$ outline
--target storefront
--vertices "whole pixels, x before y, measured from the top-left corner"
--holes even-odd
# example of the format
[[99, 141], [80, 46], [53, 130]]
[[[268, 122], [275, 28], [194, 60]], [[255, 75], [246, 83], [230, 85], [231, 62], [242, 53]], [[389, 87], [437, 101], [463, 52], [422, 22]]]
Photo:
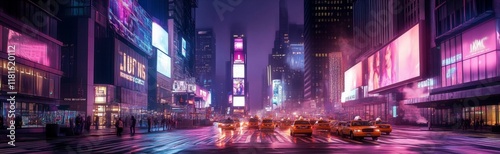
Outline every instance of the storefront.
[[[35, 38], [10, 28], [0, 26], [0, 37], [5, 39], [0, 39], [0, 48], [2, 51], [0, 54], [0, 77], [2, 82], [0, 86], [2, 96], [0, 96], [2, 101], [1, 110], [1, 114], [2, 118], [7, 118], [10, 106], [10, 103], [6, 101], [7, 97], [6, 92], [10, 92], [15, 91], [16, 101], [15, 105], [16, 121], [20, 121], [22, 127], [44, 127], [47, 123], [67, 124], [67, 117], [73, 115], [77, 112], [70, 114], [64, 111], [58, 112], [58, 108], [60, 91], [60, 81], [62, 73], [60, 70], [60, 47], [62, 43], [50, 41], [42, 37]], [[10, 71], [11, 74], [15, 75], [15, 81], [13, 85], [7, 85], [9, 73], [9, 69], [12, 65], [9, 64], [8, 55], [9, 51], [15, 53], [15, 72]]]

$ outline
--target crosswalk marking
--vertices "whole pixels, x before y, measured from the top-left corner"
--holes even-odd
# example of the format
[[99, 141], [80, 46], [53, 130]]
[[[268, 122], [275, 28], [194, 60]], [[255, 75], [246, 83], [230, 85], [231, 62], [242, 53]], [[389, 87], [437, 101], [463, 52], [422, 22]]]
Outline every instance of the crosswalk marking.
[[284, 143], [285, 142], [281, 137], [280, 139], [279, 135], [274, 135], [274, 136], [280, 143]]
[[260, 135], [258, 136], [257, 137], [256, 143], [257, 141], [257, 143], [261, 143], [262, 142], [261, 139]]

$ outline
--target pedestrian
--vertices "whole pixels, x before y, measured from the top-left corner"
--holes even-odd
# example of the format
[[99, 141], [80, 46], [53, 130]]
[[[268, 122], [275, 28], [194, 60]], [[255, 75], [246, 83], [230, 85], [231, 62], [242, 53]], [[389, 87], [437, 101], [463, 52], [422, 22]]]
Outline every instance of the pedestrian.
[[69, 134], [72, 135], [73, 135], [75, 131], [74, 128], [75, 130], [74, 123], [74, 119], [73, 118], [69, 118], [70, 130]]
[[92, 122], [90, 121], [92, 121], [91, 116], [87, 116], [86, 121], [86, 131], [90, 133], [90, 129], [91, 125]]
[[121, 136], [123, 131], [124, 125], [124, 123], [121, 118], [119, 118], [118, 123], [118, 136]]
[[163, 130], [164, 132], [166, 128], [166, 119], [164, 118], [162, 118], [162, 122], [161, 122]]
[[98, 130], [99, 126], [99, 116], [96, 116], [95, 120], [96, 118], [95, 123], [95, 129]]
[[80, 131], [82, 123], [82, 118], [80, 114], [78, 114], [78, 115], [75, 119], [76, 129], [75, 127], [75, 131], [76, 133], [74, 134], [79, 135], [81, 130]]
[[131, 117], [130, 133], [131, 135], [135, 135], [135, 130], [136, 120], [134, 116]]
[[148, 128], [148, 132], [151, 132], [151, 123], [152, 125], [151, 117], [149, 117], [147, 118]]
[[480, 128], [482, 131], [484, 124], [485, 126], [484, 122], [484, 119], [481, 118], [480, 123]]

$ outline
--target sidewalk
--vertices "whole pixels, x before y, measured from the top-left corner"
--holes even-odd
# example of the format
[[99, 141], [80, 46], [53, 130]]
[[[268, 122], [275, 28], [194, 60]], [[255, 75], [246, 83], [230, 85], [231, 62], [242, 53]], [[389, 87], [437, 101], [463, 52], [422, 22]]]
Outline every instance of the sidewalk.
[[[101, 128], [96, 130], [95, 127], [91, 127], [90, 132], [83, 131], [83, 134], [79, 135], [75, 135], [67, 136], [62, 132], [59, 133], [58, 137], [54, 138], [47, 138], [46, 135], [45, 128], [28, 128], [16, 129], [15, 138], [16, 142], [25, 142], [51, 139], [66, 138], [82, 138], [86, 137], [107, 136], [116, 135], [116, 128], [112, 127], [113, 128]], [[174, 128], [170, 130], [164, 130], [160, 127], [161, 128], [152, 128], [150, 133], [169, 132], [177, 130]], [[147, 134], [148, 132], [147, 127], [136, 127], [136, 134]], [[130, 135], [130, 127], [126, 127], [123, 131], [122, 135]], [[7, 135], [8, 131], [6, 129], [0, 131], [0, 135]], [[1, 142], [8, 141], [7, 138], [2, 137], [0, 140]], [[194, 128], [192, 129], [200, 128], [202, 126]]]
[[455, 129], [443, 127], [431, 127], [431, 129], [429, 130], [429, 128], [427, 127], [420, 126], [400, 125], [393, 125], [393, 129], [397, 130], [416, 131], [435, 131], [435, 132], [440, 131], [444, 131], [448, 132], [453, 133], [468, 135], [486, 135], [500, 137], [500, 133], [496, 133], [491, 131], [491, 127], [484, 127], [483, 129], [479, 129], [475, 130], [472, 128], [465, 130], [459, 129]]

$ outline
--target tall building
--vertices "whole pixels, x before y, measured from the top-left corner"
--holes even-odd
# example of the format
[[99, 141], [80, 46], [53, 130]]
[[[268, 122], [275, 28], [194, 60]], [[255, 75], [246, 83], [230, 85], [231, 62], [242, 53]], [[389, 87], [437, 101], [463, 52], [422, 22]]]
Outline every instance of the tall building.
[[168, 22], [169, 42], [169, 47], [172, 52], [173, 56], [173, 78], [176, 80], [184, 80], [188, 78], [193, 78], [195, 71], [195, 51], [195, 17], [196, 15], [194, 9], [198, 8], [197, 7], [197, 0], [169, 0]]
[[[64, 44], [58, 37], [59, 32], [57, 27], [60, 25], [61, 19], [57, 17], [57, 11], [44, 9], [47, 8], [27, 0], [19, 0], [17, 1], [1, 1], [0, 4], [0, 42], [0, 58], [2, 73], [1, 77], [2, 81], [0, 90], [2, 94], [0, 97], [3, 100], [0, 109], [2, 110], [1, 116], [7, 118], [3, 121], [15, 121], [15, 123], [23, 128], [28, 127], [45, 127], [45, 123], [55, 123], [66, 126], [69, 122], [54, 118], [64, 111], [57, 111], [60, 104], [61, 92], [61, 79], [63, 76], [61, 65], [61, 49]], [[13, 109], [12, 104], [15, 108], [15, 118], [10, 118]], [[80, 106], [79, 111], [88, 111], [86, 106]], [[82, 94], [87, 82], [80, 86]], [[72, 91], [77, 95], [79, 90]], [[16, 100], [9, 100], [14, 96]], [[39, 19], [43, 19], [41, 23]]]
[[[196, 35], [195, 68], [195, 75], [197, 84], [202, 86], [211, 92], [215, 92], [214, 86], [216, 77], [215, 75], [216, 69], [215, 71], [216, 65], [216, 58], [215, 35], [212, 29], [207, 29], [205, 30], [197, 30]], [[214, 98], [216, 97], [211, 97]], [[214, 102], [216, 101], [211, 101]]]
[[[344, 66], [330, 66], [329, 57], [329, 53], [344, 52], [346, 43], [350, 41], [352, 36], [352, 19], [353, 13], [352, 8], [353, 0], [308, 0], [304, 2], [304, 20], [305, 58], [304, 87], [304, 100], [305, 98], [304, 108], [319, 112], [333, 112], [334, 100], [330, 100], [330, 95], [341, 93], [343, 91], [331, 91], [331, 84], [328, 75], [335, 72], [330, 72], [330, 67], [336, 67], [341, 68]], [[342, 76], [333, 76], [335, 80], [342, 81]], [[341, 65], [343, 63], [336, 63]], [[340, 72], [336, 74], [341, 74]]]
[[247, 63], [248, 65], [247, 56], [247, 44], [246, 37], [242, 34], [235, 34], [231, 36], [230, 58], [231, 78], [229, 78], [232, 86], [232, 100], [231, 113], [234, 115], [240, 115], [242, 116], [247, 114], [249, 110], [248, 86], [248, 82], [247, 77], [248, 77], [247, 70]]
[[425, 119], [421, 115], [416, 108], [404, 104], [409, 98], [426, 96], [431, 88], [428, 83], [434, 80], [433, 63], [437, 62], [428, 57], [439, 57], [433, 46], [434, 42], [431, 38], [432, 28], [432, 6], [436, 1], [406, 0], [382, 1], [370, 0], [368, 1], [356, 1], [354, 5], [355, 14], [354, 19], [354, 42], [352, 47], [354, 52], [350, 54], [352, 61], [348, 61], [348, 68], [345, 72], [344, 89], [342, 96], [343, 106], [346, 112], [346, 119], [350, 119], [356, 116], [366, 119], [373, 119], [380, 118], [387, 121], [398, 123], [404, 123], [408, 121], [426, 123]]

